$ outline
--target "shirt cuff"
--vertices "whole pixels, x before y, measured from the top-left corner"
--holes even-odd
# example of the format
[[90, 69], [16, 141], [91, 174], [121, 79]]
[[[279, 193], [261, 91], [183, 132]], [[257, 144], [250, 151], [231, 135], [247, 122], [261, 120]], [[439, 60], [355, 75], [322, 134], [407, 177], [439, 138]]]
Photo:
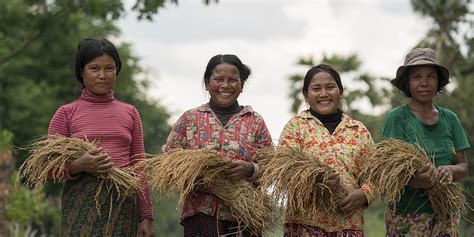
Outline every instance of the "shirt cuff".
[[375, 201], [376, 197], [375, 190], [373, 184], [369, 183], [365, 183], [367, 184], [363, 184], [361, 188], [362, 191], [365, 195], [367, 199], [367, 206], [369, 206]]
[[75, 174], [71, 174], [71, 173], [68, 167], [68, 164], [66, 164], [66, 166], [63, 171], [62, 175], [62, 179], [70, 180], [74, 180], [78, 179], [81, 175], [82, 172], [77, 173]]
[[251, 182], [249, 181], [254, 181], [258, 178], [259, 174], [259, 167], [257, 163], [251, 162], [251, 164], [253, 168], [253, 172], [251, 176], [247, 178], [248, 181]]

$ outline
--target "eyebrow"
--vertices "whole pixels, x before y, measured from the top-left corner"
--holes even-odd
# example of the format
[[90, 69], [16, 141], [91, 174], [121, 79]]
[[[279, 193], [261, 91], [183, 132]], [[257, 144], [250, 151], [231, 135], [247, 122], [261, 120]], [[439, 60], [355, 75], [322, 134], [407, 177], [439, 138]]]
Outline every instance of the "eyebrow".
[[318, 86], [331, 85], [337, 85], [337, 83], [335, 82], [330, 82], [326, 83], [323, 83], [311, 84], [310, 87], [314, 86]]

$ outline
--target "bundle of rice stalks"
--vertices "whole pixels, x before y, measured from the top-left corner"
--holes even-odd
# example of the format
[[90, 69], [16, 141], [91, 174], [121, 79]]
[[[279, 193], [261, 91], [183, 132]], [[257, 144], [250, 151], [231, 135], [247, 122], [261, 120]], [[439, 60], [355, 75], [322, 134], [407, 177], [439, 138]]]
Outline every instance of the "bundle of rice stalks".
[[455, 217], [466, 211], [466, 206], [467, 206], [461, 183], [450, 182], [452, 183], [448, 183], [438, 184], [433, 188], [427, 191], [428, 196], [431, 203], [436, 214], [443, 220]]
[[236, 182], [232, 182], [225, 177], [224, 172], [230, 160], [224, 157], [216, 151], [202, 150], [193, 150], [181, 149], [159, 155], [152, 159], [144, 160], [135, 166], [138, 169], [144, 169], [147, 173], [149, 177], [149, 185], [155, 191], [163, 192], [170, 195], [176, 192], [180, 193], [179, 205], [181, 206], [186, 198], [195, 191], [206, 191], [212, 193], [222, 199], [230, 209], [239, 224], [240, 229], [248, 228], [253, 231], [269, 230], [274, 226], [275, 210], [273, 202], [263, 190], [256, 188], [250, 183], [244, 180]]
[[[400, 199], [402, 190], [408, 183], [418, 169], [427, 164], [432, 164], [432, 163], [425, 151], [418, 146], [401, 140], [393, 139], [386, 139], [376, 144], [369, 149], [364, 158], [363, 170], [360, 176], [362, 182], [369, 182], [375, 185], [381, 199], [391, 204], [398, 202]], [[463, 193], [461, 185], [457, 183], [448, 183], [444, 184], [437, 184], [431, 189], [427, 193], [435, 212], [439, 217], [444, 218], [454, 214], [459, 214], [464, 211], [466, 202]]]
[[389, 203], [395, 203], [399, 201], [401, 196], [401, 189], [405, 187], [417, 169], [427, 164], [431, 163], [425, 152], [416, 145], [401, 140], [393, 139], [387, 139], [375, 144], [369, 148], [364, 156], [364, 159], [362, 171], [359, 177], [363, 182], [369, 182], [373, 184], [377, 187], [377, 191], [382, 200], [386, 201]]
[[[80, 139], [61, 136], [50, 136], [46, 138], [41, 139], [29, 146], [30, 155], [20, 167], [17, 182], [17, 184], [22, 177], [26, 178], [26, 183], [34, 188], [35, 194], [37, 197], [48, 178], [58, 181], [63, 177], [66, 167], [66, 163], [81, 156], [86, 152], [95, 148], [95, 144], [91, 142]], [[115, 166], [113, 166], [108, 173], [104, 174], [99, 177], [99, 184], [96, 196], [96, 205], [98, 208], [98, 196], [107, 194], [105, 192], [115, 189], [118, 195], [119, 199], [127, 197], [141, 191], [140, 180], [130, 169], [125, 170]]]
[[302, 216], [310, 220], [314, 214], [320, 210], [325, 210], [337, 214], [341, 213], [338, 203], [344, 199], [348, 194], [350, 189], [355, 186], [355, 181], [342, 174], [340, 176], [340, 188], [335, 193], [327, 186], [328, 176], [336, 171], [330, 166], [314, 158], [310, 158], [299, 152], [289, 148], [281, 148], [276, 151], [274, 156], [259, 162], [262, 172], [261, 182], [263, 187], [269, 190], [274, 198], [278, 200], [286, 200], [286, 214], [291, 217]]

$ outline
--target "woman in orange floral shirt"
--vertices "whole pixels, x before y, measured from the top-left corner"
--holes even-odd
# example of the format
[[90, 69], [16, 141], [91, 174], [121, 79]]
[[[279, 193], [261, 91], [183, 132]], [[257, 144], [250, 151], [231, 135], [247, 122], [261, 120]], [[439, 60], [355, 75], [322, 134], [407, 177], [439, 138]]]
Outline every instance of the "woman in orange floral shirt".
[[288, 147], [301, 152], [305, 155], [329, 164], [337, 171], [329, 176], [328, 186], [335, 191], [339, 186], [340, 175], [343, 174], [348, 177], [353, 178], [354, 186], [347, 196], [339, 204], [343, 213], [335, 215], [323, 209], [312, 214], [311, 218], [297, 215], [293, 216], [286, 215], [285, 222], [285, 236], [291, 237], [302, 236], [364, 236], [363, 227], [363, 209], [373, 201], [374, 195], [370, 185], [364, 184], [359, 184], [355, 181], [361, 171], [361, 158], [365, 151], [366, 145], [373, 143], [370, 133], [363, 123], [352, 118], [338, 109], [343, 92], [343, 88], [339, 74], [331, 65], [321, 64], [311, 68], [306, 74], [302, 91], [305, 99], [310, 108], [293, 117], [286, 125], [282, 132], [279, 143], [279, 147]]

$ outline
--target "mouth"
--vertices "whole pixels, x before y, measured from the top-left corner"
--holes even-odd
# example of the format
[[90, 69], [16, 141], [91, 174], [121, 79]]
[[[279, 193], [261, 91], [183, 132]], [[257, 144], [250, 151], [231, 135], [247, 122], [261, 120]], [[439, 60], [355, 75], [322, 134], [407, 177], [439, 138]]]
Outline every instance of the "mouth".
[[316, 102], [319, 104], [326, 105], [332, 103], [332, 100], [321, 100]]
[[218, 92], [219, 95], [223, 97], [229, 97], [234, 93], [230, 92]]

